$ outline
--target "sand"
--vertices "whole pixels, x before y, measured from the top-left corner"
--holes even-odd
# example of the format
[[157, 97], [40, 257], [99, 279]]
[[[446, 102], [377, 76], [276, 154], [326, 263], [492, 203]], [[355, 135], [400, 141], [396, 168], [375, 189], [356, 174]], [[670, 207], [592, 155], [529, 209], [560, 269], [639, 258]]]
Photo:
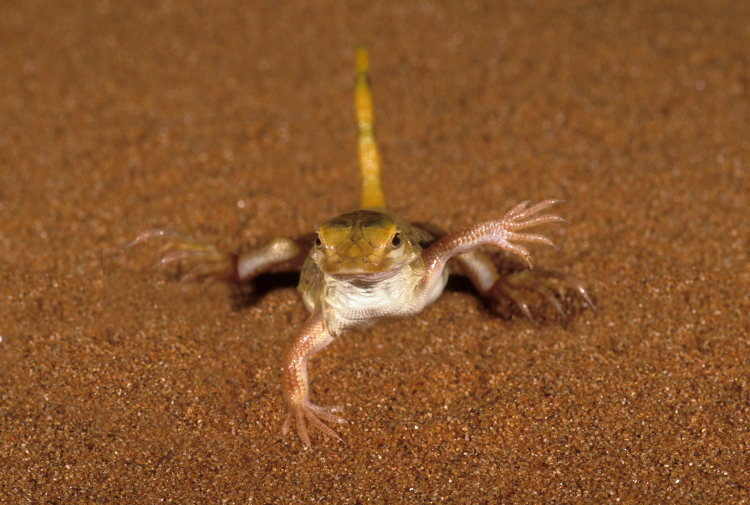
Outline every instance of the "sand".
[[[0, 10], [0, 503], [747, 503], [750, 499], [750, 223], [750, 80], [748, 62], [750, 3], [737, 1], [529, 2], [180, 2], [3, 2]], [[359, 199], [352, 100], [352, 50], [358, 41], [370, 49], [375, 110], [388, 205], [411, 218], [454, 229], [501, 215], [518, 201], [563, 198], [559, 211], [570, 223], [548, 231], [560, 248], [533, 247], [535, 263], [583, 278], [597, 305], [596, 311], [571, 296], [567, 323], [541, 304], [532, 322], [520, 314], [498, 318], [460, 282], [419, 316], [346, 333], [311, 362], [313, 401], [345, 407], [340, 443], [314, 433], [312, 451], [280, 430], [285, 413], [280, 387], [281, 357], [306, 314], [290, 277], [266, 279], [255, 293], [221, 284], [182, 283], [151, 265], [158, 243], [123, 249], [138, 233], [156, 227], [180, 231], [230, 250], [312, 230], [317, 223], [356, 206]]]

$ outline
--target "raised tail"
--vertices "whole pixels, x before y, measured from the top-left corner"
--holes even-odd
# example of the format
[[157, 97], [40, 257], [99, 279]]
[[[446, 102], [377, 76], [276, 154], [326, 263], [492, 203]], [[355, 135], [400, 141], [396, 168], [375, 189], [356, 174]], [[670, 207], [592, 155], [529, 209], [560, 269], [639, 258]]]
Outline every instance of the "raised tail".
[[382, 189], [380, 171], [380, 158], [374, 134], [374, 118], [369, 79], [369, 60], [366, 48], [361, 45], [357, 45], [355, 58], [356, 66], [356, 78], [354, 94], [355, 108], [358, 130], [358, 150], [361, 178], [361, 208], [378, 207], [385, 207], [385, 201]]

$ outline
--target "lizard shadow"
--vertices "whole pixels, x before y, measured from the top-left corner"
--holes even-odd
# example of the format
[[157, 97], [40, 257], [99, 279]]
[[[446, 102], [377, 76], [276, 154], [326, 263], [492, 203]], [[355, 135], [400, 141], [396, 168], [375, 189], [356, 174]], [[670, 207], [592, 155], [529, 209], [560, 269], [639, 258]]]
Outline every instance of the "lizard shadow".
[[254, 306], [264, 297], [270, 292], [274, 290], [288, 288], [296, 288], [299, 281], [299, 272], [277, 272], [273, 273], [264, 273], [259, 275], [250, 281], [241, 283], [232, 283], [231, 288], [230, 297], [233, 310], [238, 311]]
[[[262, 273], [249, 282], [231, 284], [230, 298], [233, 310], [238, 311], [257, 305], [269, 292], [279, 289], [296, 288], [299, 281], [299, 272], [277, 272], [273, 273]], [[469, 279], [462, 276], [450, 276], [446, 289], [451, 291], [477, 295], [476, 291]]]

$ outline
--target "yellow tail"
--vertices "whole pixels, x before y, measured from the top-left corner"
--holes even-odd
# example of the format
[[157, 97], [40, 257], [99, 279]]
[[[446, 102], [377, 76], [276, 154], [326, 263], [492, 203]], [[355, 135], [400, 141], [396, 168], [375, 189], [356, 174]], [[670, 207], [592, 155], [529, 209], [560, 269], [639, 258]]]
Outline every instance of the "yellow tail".
[[361, 208], [378, 207], [385, 207], [385, 202], [381, 184], [380, 171], [380, 158], [374, 134], [374, 118], [369, 79], [369, 65], [367, 49], [363, 46], [358, 44], [355, 57], [356, 65], [356, 79], [354, 95], [356, 117], [358, 128], [358, 151], [362, 185], [361, 202]]

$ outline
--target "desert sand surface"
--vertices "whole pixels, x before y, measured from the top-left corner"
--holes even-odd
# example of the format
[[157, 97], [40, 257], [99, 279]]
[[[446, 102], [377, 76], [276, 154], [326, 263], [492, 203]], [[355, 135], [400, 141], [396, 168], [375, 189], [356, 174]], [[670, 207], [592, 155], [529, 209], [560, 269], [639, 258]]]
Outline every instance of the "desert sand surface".
[[[741, 1], [389, 2], [116, 2], [112, 1], [50, 2], [27, 0], [0, 5], [0, 502], [9, 504], [72, 503], [183, 504], [348, 503], [747, 503], [750, 499], [750, 202], [750, 3]], [[416, 221], [432, 221], [452, 230], [501, 215], [520, 201], [559, 198], [566, 225], [544, 228], [559, 248], [532, 247], [535, 264], [584, 279], [597, 310], [569, 296], [567, 322], [540, 302], [532, 322], [518, 312], [498, 318], [460, 281], [417, 317], [381, 323], [342, 335], [310, 362], [313, 402], [344, 407], [340, 442], [313, 433], [311, 450], [280, 430], [285, 414], [280, 385], [282, 355], [306, 314], [290, 276], [275, 277], [241, 290], [222, 283], [180, 283], [168, 272], [150, 268], [160, 243], [123, 247], [146, 229], [177, 230], [231, 251], [313, 230], [316, 224], [358, 205], [356, 134], [352, 103], [354, 45], [368, 46], [388, 206]]]

